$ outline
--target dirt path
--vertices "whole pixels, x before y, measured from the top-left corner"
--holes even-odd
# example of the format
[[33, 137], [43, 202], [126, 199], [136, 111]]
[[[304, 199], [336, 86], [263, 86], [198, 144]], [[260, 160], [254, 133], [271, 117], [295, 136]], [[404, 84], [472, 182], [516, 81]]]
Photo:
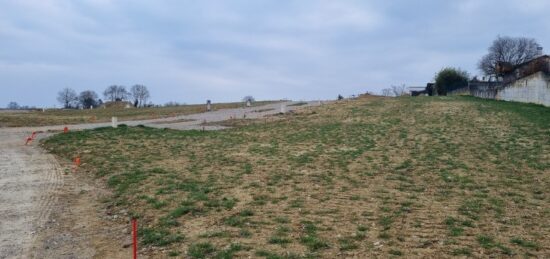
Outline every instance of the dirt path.
[[[288, 102], [274, 103], [261, 106], [243, 108], [225, 109], [208, 112], [157, 119], [118, 122], [121, 124], [125, 124], [130, 126], [145, 125], [150, 127], [179, 129], [179, 130], [202, 129], [201, 123], [218, 122], [228, 120], [232, 118], [245, 118], [254, 119], [280, 113], [282, 108], [286, 112], [291, 112], [302, 107], [315, 106], [320, 105], [321, 101], [298, 102], [286, 101]], [[59, 131], [65, 126], [77, 130], [111, 126], [110, 122], [106, 123], [96, 123], [69, 125], [58, 125], [52, 126], [30, 127], [6, 128], [0, 128], [0, 133], [5, 132], [26, 132], [41, 131], [45, 132], [50, 130]], [[225, 128], [218, 126], [206, 126], [205, 130], [215, 130]]]
[[[105, 214], [98, 201], [105, 194], [101, 188], [94, 186], [93, 179], [87, 181], [67, 172], [66, 166], [61, 166], [52, 155], [48, 154], [37, 145], [38, 139], [31, 145], [24, 145], [25, 138], [35, 131], [44, 132], [61, 130], [64, 125], [55, 126], [20, 128], [0, 128], [0, 258], [100, 258], [106, 256], [113, 258], [124, 258], [129, 256], [129, 251], [121, 246], [127, 240], [114, 240], [114, 237], [128, 234], [129, 230], [124, 226], [116, 228], [117, 224], [112, 219], [99, 217]], [[195, 129], [202, 128], [201, 123], [223, 121], [232, 118], [259, 118], [281, 112], [281, 105], [286, 112], [302, 107], [320, 105], [318, 101], [299, 106], [288, 106], [296, 103], [290, 102], [278, 103], [255, 107], [221, 110], [198, 114], [143, 121], [131, 121], [123, 123], [132, 126], [143, 124], [151, 127], [181, 129]], [[70, 125], [71, 129], [85, 129], [110, 126], [110, 122], [90, 124]], [[206, 126], [205, 129], [212, 130], [223, 128], [218, 126]], [[39, 137], [45, 137], [47, 133], [40, 133]], [[116, 235], [108, 235], [113, 231], [117, 231]], [[100, 237], [92, 240], [92, 236]]]
[[63, 186], [63, 180], [59, 165], [52, 155], [46, 153], [37, 146], [24, 146], [25, 132], [13, 133], [0, 132], [0, 258], [27, 258], [28, 248], [32, 242], [32, 238], [37, 228], [47, 220], [57, 201], [57, 196], [53, 194]]

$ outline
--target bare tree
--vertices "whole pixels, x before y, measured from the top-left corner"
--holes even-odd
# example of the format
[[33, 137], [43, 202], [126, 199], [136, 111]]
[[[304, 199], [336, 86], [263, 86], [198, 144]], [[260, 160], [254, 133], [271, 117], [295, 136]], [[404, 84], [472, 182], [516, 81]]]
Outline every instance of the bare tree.
[[391, 86], [391, 91], [393, 95], [397, 97], [402, 96], [407, 94], [406, 91], [406, 86], [403, 84], [399, 86]]
[[121, 101], [127, 99], [127, 98], [129, 94], [125, 87], [116, 85], [110, 85], [103, 93], [104, 97], [109, 100], [112, 101]]
[[135, 85], [131, 87], [130, 92], [135, 101], [133, 106], [139, 107], [143, 107], [145, 106], [147, 101], [150, 97], [149, 91], [148, 90], [146, 86], [142, 85]]
[[8, 109], [12, 110], [16, 110], [20, 108], [19, 104], [16, 102], [12, 102], [14, 101], [10, 102], [7, 106]]
[[255, 100], [255, 98], [253, 96], [249, 95], [244, 97], [243, 97], [242, 101], [245, 102], [249, 102], [247, 101], [254, 102]]
[[384, 88], [386, 89], [382, 89], [382, 95], [385, 96], [392, 96], [392, 89], [390, 88]]
[[82, 107], [84, 108], [97, 107], [98, 105], [98, 95], [94, 91], [88, 90], [86, 91], [84, 91], [79, 94], [79, 101]]
[[[175, 101], [170, 101], [166, 103], [162, 106], [167, 107], [176, 107], [184, 105], [184, 104], [179, 103]], [[153, 104], [149, 105], [152, 106], [152, 105]]]
[[73, 89], [67, 88], [65, 88], [58, 92], [57, 101], [61, 103], [65, 109], [74, 108], [78, 105], [78, 99], [77, 94]]
[[536, 40], [532, 38], [499, 36], [494, 41], [488, 49], [489, 53], [482, 57], [478, 64], [478, 68], [486, 75], [499, 75], [498, 67], [499, 63], [506, 64], [513, 66], [526, 62], [542, 54], [542, 48]]

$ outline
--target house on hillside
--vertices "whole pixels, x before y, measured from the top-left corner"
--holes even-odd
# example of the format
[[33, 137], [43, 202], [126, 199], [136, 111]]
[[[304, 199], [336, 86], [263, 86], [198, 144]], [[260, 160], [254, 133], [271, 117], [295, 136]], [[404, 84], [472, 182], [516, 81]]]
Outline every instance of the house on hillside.
[[531, 60], [515, 66], [513, 66], [509, 63], [505, 62], [499, 62], [497, 65], [497, 75], [501, 80], [504, 84], [510, 83], [517, 80], [524, 78], [539, 72], [545, 73], [546, 75], [550, 75], [550, 55], [544, 55]]

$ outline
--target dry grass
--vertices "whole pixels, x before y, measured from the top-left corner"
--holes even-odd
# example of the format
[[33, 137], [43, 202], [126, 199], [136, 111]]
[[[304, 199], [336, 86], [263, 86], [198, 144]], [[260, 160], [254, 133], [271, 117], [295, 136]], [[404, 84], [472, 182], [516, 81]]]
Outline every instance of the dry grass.
[[[90, 110], [73, 110], [49, 109], [44, 112], [35, 110], [31, 111], [20, 111], [0, 112], [0, 127], [40, 126], [51, 125], [62, 125], [99, 122], [109, 122], [113, 116], [118, 117], [119, 121], [154, 119], [204, 112], [207, 107], [203, 104], [198, 105], [185, 105], [174, 107], [131, 108], [114, 107], [105, 109], [101, 108]], [[211, 105], [213, 110], [243, 107], [243, 102], [237, 102], [233, 103], [220, 103]], [[253, 102], [253, 106], [260, 106], [273, 102], [271, 101]]]
[[[499, 257], [508, 255], [546, 257], [550, 256], [550, 195], [550, 109], [533, 105], [480, 100], [466, 97], [416, 98], [383, 99], [370, 97], [307, 109], [298, 114], [258, 121], [240, 120], [233, 122], [234, 129], [214, 132], [160, 130], [147, 128], [102, 129], [58, 135], [46, 141], [45, 146], [57, 154], [67, 158], [81, 152], [85, 171], [108, 184], [115, 194], [105, 206], [129, 209], [142, 223], [140, 240], [145, 247], [162, 247], [172, 256], [210, 257], [323, 258], [348, 257], [450, 257], [454, 256]], [[146, 250], [153, 257], [167, 256], [160, 250]]]

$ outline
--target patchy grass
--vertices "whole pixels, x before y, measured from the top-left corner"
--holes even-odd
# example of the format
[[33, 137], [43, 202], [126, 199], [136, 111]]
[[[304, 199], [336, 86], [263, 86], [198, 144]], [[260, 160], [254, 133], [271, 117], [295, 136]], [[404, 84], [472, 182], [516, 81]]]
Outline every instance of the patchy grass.
[[[141, 224], [140, 241], [144, 246], [161, 246], [176, 256], [180, 253], [199, 258], [262, 257], [266, 258], [405, 257], [469, 256], [474, 257], [501, 257], [507, 255], [545, 257], [549, 254], [550, 216], [550, 109], [541, 106], [458, 97], [380, 98], [369, 97], [306, 109], [297, 113], [280, 116], [274, 121], [248, 121], [233, 129], [214, 132], [182, 131], [136, 127], [105, 128], [60, 134], [44, 141], [43, 145], [57, 155], [69, 159], [80, 153], [83, 164], [79, 171], [107, 184], [114, 194], [103, 205], [128, 210], [130, 215], [139, 215]], [[159, 250], [151, 249], [146, 252], [153, 257], [163, 257]]]
[[[195, 105], [183, 105], [175, 107], [168, 107], [130, 108], [102, 108], [81, 110], [75, 109], [66, 110], [60, 109], [49, 109], [44, 112], [40, 110], [5, 112], [0, 112], [0, 127], [40, 126], [51, 125], [63, 125], [87, 123], [100, 122], [109, 122], [114, 115], [120, 121], [141, 120], [162, 118], [197, 113], [206, 111], [206, 107], [203, 103]], [[233, 103], [219, 103], [211, 105], [213, 110], [244, 107], [244, 103], [239, 102]], [[253, 106], [259, 106], [271, 103], [274, 101], [260, 101], [253, 103]], [[188, 121], [186, 120], [180, 120], [179, 122]]]

